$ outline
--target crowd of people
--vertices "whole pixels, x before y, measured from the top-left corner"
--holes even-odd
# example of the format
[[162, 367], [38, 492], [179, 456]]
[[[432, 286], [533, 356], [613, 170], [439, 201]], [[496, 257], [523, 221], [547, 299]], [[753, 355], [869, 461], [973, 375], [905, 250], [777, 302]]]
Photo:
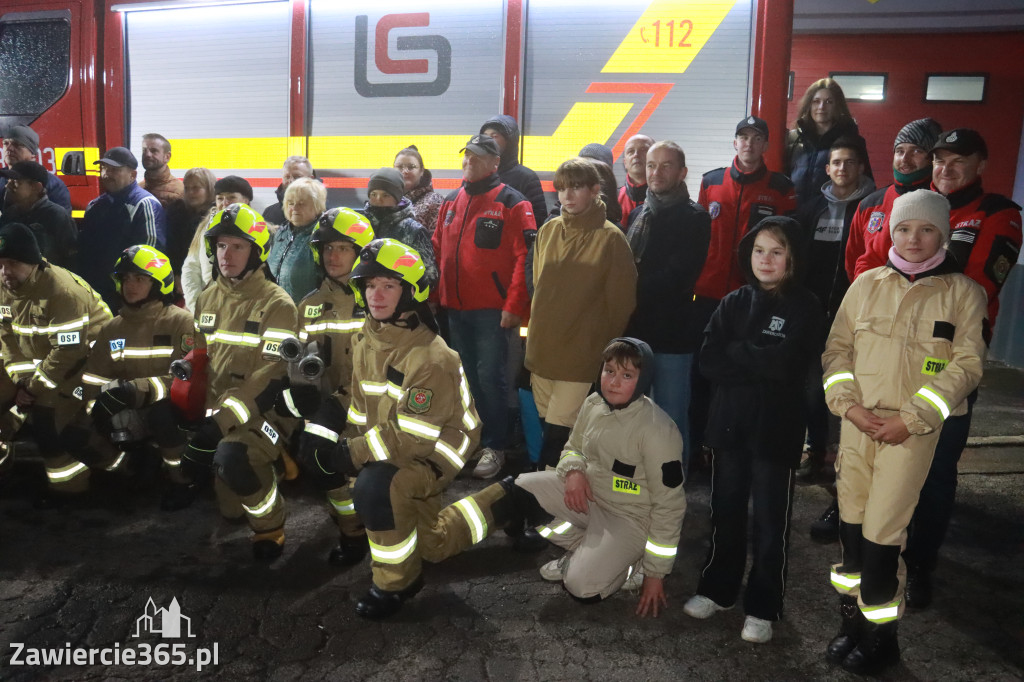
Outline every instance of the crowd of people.
[[[223, 518], [248, 522], [255, 559], [274, 560], [285, 546], [286, 506], [280, 483], [302, 477], [323, 491], [340, 537], [328, 561], [346, 567], [371, 557], [372, 586], [355, 607], [364, 618], [390, 617], [423, 586], [421, 561], [439, 561], [504, 528], [517, 551], [537, 551], [552, 541], [566, 553], [540, 570], [583, 604], [600, 601], [628, 584], [641, 589], [637, 615], [658, 615], [678, 549], [688, 471], [710, 465], [712, 535], [696, 592], [683, 610], [699, 620], [736, 605], [743, 584], [751, 497], [753, 560], [743, 597], [745, 641], [767, 643], [783, 610], [795, 481], [833, 481], [836, 500], [812, 533], [838, 536], [843, 556], [829, 571], [840, 601], [841, 627], [826, 649], [829, 660], [855, 672], [877, 672], [900, 659], [895, 626], [906, 606], [927, 607], [937, 555], [953, 508], [956, 476], [1002, 286], [1021, 246], [1020, 206], [981, 187], [988, 149], [978, 132], [919, 118], [898, 129], [893, 146], [893, 184], [876, 190], [865, 146], [836, 81], [822, 78], [806, 91], [779, 172], [765, 166], [771, 126], [754, 115], [737, 122], [732, 165], [704, 173], [696, 201], [688, 194], [686, 152], [675, 142], [634, 135], [621, 156], [626, 183], [616, 188], [611, 149], [590, 143], [554, 172], [557, 203], [549, 213], [537, 174], [519, 163], [519, 128], [512, 116], [494, 116], [464, 144], [462, 187], [442, 197], [413, 144], [369, 177], [365, 206], [328, 208], [326, 189], [305, 156], [286, 158], [276, 203], [258, 213], [247, 179], [192, 167], [180, 181], [170, 172], [171, 144], [157, 133], [142, 137], [143, 179], [130, 149], [111, 147], [99, 160], [101, 193], [76, 227], [63, 183], [37, 163], [38, 136], [24, 125], [6, 131], [0, 183], [0, 340], [3, 350], [0, 474], [11, 464], [15, 436], [35, 439], [48, 476], [38, 506], [73, 505], [95, 470], [126, 476], [159, 461], [166, 474], [161, 508], [179, 510], [211, 483]], [[463, 470], [479, 478], [505, 477], [469, 497], [445, 506], [446, 487]], [[507, 459], [516, 420], [533, 439], [527, 470]], [[532, 409], [514, 410], [519, 393]]]

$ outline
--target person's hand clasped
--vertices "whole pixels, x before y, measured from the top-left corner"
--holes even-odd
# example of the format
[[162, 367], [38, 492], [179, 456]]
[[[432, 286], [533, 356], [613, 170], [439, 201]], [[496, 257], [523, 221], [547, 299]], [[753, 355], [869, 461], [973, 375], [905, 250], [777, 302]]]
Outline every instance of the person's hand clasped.
[[656, 619], [659, 614], [659, 609], [667, 608], [667, 599], [664, 592], [663, 578], [658, 578], [650, 576], [644, 576], [644, 579], [639, 602], [635, 612], [638, 617], [643, 618], [649, 614]]
[[865, 408], [861, 405], [854, 405], [847, 411], [846, 416], [860, 431], [868, 435], [874, 439], [876, 431], [883, 425], [884, 420]]
[[564, 500], [567, 507], [571, 510], [580, 513], [586, 514], [589, 510], [589, 502], [595, 500], [585, 472], [578, 470], [573, 470], [566, 475], [565, 482], [565, 491]]
[[898, 445], [904, 442], [911, 435], [906, 425], [901, 416], [897, 414], [882, 420], [881, 426], [876, 430], [872, 436], [873, 440], [892, 445]]
[[508, 311], [503, 310], [501, 313], [500, 327], [506, 329], [516, 329], [520, 327], [523, 319], [519, 316]]

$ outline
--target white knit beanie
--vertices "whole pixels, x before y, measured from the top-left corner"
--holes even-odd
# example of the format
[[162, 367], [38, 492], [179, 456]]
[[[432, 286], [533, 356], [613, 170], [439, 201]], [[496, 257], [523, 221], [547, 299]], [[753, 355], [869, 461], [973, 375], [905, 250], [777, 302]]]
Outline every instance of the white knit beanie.
[[922, 220], [938, 228], [943, 233], [943, 244], [948, 243], [950, 236], [950, 205], [945, 196], [930, 190], [919, 189], [899, 196], [894, 201], [889, 221], [890, 235], [901, 222], [911, 219], [917, 219]]

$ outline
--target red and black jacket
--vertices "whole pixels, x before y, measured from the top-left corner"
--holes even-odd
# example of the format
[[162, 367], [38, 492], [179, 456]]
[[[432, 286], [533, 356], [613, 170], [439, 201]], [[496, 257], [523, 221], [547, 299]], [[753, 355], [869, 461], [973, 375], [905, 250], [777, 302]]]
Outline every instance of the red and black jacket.
[[845, 268], [850, 282], [866, 270], [885, 265], [888, 260], [888, 250], [892, 243], [889, 228], [889, 219], [893, 203], [897, 197], [910, 191], [929, 188], [930, 176], [923, 180], [915, 184], [905, 185], [897, 183], [879, 189], [862, 199], [851, 224], [845, 254]]

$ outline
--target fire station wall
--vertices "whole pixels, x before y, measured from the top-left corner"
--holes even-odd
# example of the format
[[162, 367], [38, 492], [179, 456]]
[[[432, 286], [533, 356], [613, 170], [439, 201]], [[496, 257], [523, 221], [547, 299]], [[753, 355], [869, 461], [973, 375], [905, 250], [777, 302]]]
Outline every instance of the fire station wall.
[[[791, 128], [796, 117], [800, 97], [812, 82], [831, 73], [866, 73], [887, 75], [885, 100], [878, 102], [860, 101], [850, 102], [850, 108], [867, 142], [876, 184], [882, 186], [892, 182], [892, 144], [897, 132], [906, 122], [927, 116], [934, 118], [946, 129], [968, 127], [978, 130], [986, 139], [991, 154], [984, 175], [984, 187], [990, 191], [1012, 196], [1024, 114], [1024, 32], [904, 34], [794, 34], [791, 62], [794, 79], [793, 98], [789, 105], [787, 118]], [[984, 74], [988, 76], [984, 102], [925, 102], [925, 90], [927, 74]]]

